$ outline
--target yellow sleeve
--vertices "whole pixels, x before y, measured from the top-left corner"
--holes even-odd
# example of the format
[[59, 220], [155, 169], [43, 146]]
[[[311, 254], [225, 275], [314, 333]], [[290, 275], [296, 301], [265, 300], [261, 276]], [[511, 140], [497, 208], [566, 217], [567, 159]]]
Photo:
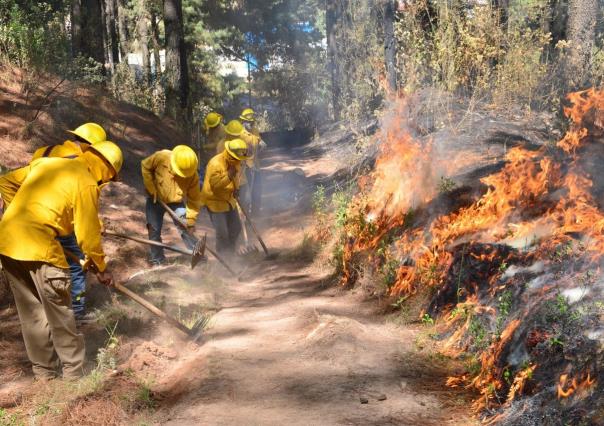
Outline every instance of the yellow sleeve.
[[96, 266], [98, 270], [102, 272], [106, 269], [105, 256], [101, 243], [101, 228], [98, 215], [100, 191], [98, 187], [90, 186], [83, 189], [76, 197], [73, 216], [74, 224], [74, 230], [78, 244], [87, 258], [91, 259]]
[[155, 185], [154, 176], [154, 172], [156, 168], [156, 161], [155, 163], [156, 153], [146, 158], [141, 161], [141, 168], [143, 180], [144, 185], [148, 193], [153, 196], [157, 194], [157, 190]]
[[196, 172], [194, 176], [190, 181], [187, 191], [186, 214], [187, 223], [192, 226], [196, 221], [200, 210], [202, 205], [202, 194], [200, 188], [199, 181], [199, 177]]
[[39, 158], [42, 158], [45, 152], [48, 148], [48, 146], [43, 146], [45, 147], [38, 148], [34, 153], [31, 160], [29, 161], [31, 162]]
[[3, 200], [5, 205], [5, 210], [13, 199], [15, 195], [25, 179], [28, 175], [31, 170], [31, 166], [30, 165], [14, 170], [0, 177], [0, 196]]
[[225, 170], [221, 167], [213, 167], [205, 173], [209, 173], [209, 182], [213, 192], [216, 194], [224, 193], [226, 191], [232, 191], [236, 189], [234, 182], [229, 178], [227, 170]]

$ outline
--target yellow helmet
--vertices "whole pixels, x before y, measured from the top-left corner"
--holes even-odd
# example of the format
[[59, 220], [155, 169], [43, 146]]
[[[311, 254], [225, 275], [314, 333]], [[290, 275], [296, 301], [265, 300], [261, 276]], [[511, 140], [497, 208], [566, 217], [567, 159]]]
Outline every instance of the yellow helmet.
[[231, 120], [226, 126], [225, 131], [228, 135], [235, 136], [240, 136], [244, 130], [243, 126], [239, 120]]
[[204, 120], [205, 127], [209, 129], [217, 127], [220, 123], [222, 120], [223, 116], [220, 114], [216, 112], [211, 112], [206, 115], [206, 116]]
[[256, 121], [255, 120], [255, 113], [253, 109], [251, 108], [247, 108], [243, 110], [239, 118], [242, 120], [252, 122]]
[[237, 160], [242, 161], [248, 159], [248, 147], [245, 141], [241, 139], [233, 139], [233, 140], [225, 142], [225, 149], [230, 156]]
[[189, 146], [183, 145], [178, 145], [172, 150], [171, 163], [172, 170], [179, 176], [185, 178], [192, 176], [197, 171], [198, 163], [198, 159], [196, 154]]
[[121, 150], [115, 143], [108, 141], [101, 141], [91, 145], [88, 149], [89, 151], [93, 151], [97, 153], [105, 159], [112, 167], [116, 176], [120, 171], [123, 164], [123, 154]]
[[80, 126], [74, 130], [68, 130], [68, 132], [78, 136], [81, 140], [90, 144], [101, 142], [106, 140], [107, 136], [105, 131], [99, 124], [90, 122], [91, 123], [86, 123]]

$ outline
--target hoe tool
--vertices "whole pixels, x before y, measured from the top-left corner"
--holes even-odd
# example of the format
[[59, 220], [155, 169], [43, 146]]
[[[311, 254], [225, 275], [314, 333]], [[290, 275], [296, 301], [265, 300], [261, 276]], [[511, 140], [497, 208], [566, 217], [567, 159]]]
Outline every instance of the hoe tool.
[[257, 247], [249, 242], [248, 234], [247, 229], [245, 218], [240, 206], [237, 204], [238, 215], [242, 226], [242, 231], [244, 239], [245, 245], [244, 249], [238, 254], [245, 255], [258, 252]]
[[[209, 318], [203, 316], [196, 321], [192, 328], [189, 328], [160, 309], [145, 299], [121, 284], [114, 282], [113, 287], [121, 293], [133, 300], [148, 310], [152, 313], [180, 330], [187, 335], [192, 341], [197, 342], [209, 320]], [[68, 250], [64, 250], [67, 256], [76, 261], [81, 262], [83, 261], [76, 255]]]
[[[180, 217], [163, 201], [159, 200], [162, 206], [169, 214], [178, 225], [182, 229], [189, 235], [194, 238], [196, 238], [192, 233], [187, 227]], [[215, 251], [206, 246], [206, 250], [212, 254], [234, 277], [238, 276], [228, 264], [225, 260], [220, 257]]]
[[271, 258], [272, 257], [269, 253], [268, 249], [257, 229], [251, 220], [249, 215], [247, 211], [242, 207], [238, 199], [236, 199], [237, 206], [240, 212], [242, 212], [244, 216], [258, 240], [267, 258]]
[[173, 246], [172, 246], [155, 241], [119, 233], [105, 231], [104, 234], [110, 236], [126, 239], [148, 245], [160, 247], [179, 253], [191, 256], [191, 270], [201, 261], [205, 259], [206, 240], [205, 236], [198, 240], [193, 249], [194, 250], [188, 250]]

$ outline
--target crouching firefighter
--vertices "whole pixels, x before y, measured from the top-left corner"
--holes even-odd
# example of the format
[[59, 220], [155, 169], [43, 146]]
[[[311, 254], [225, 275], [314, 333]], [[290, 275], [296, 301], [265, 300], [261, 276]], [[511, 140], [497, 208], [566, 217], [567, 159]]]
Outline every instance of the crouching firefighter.
[[[193, 231], [201, 206], [201, 195], [198, 171], [198, 157], [190, 147], [184, 145], [180, 145], [171, 150], [161, 150], [148, 157], [141, 162], [142, 176], [147, 193], [146, 208], [146, 217], [149, 239], [160, 242], [165, 210], [159, 201], [164, 202], [182, 218], [185, 219], [189, 232]], [[163, 249], [159, 247], [151, 246], [149, 264], [160, 265], [166, 261]], [[196, 240], [186, 232], [188, 230], [181, 230], [181, 236], [189, 250], [194, 248]]]
[[[99, 124], [90, 122], [81, 125], [74, 130], [67, 130], [73, 136], [61, 144], [42, 147], [36, 150], [33, 155], [32, 161], [44, 157], [77, 158], [93, 144], [105, 141], [107, 137], [105, 130]], [[86, 281], [86, 275], [80, 264], [75, 258], [67, 257], [70, 269], [72, 284], [71, 288], [72, 298], [72, 306], [77, 321], [84, 321], [92, 319], [90, 315], [86, 313], [85, 303]], [[57, 238], [64, 249], [76, 254], [81, 259], [85, 258], [76, 240], [75, 235], [71, 234], [66, 236], [61, 236]]]
[[50, 379], [56, 377], [60, 367], [64, 378], [77, 378], [83, 374], [85, 351], [83, 336], [77, 332], [74, 313], [71, 308], [70, 275], [65, 253], [55, 237], [74, 234], [85, 255], [84, 267], [90, 267], [96, 272], [98, 281], [106, 285], [113, 285], [113, 278], [106, 268], [105, 257], [101, 242], [101, 226], [98, 218], [100, 187], [114, 179], [122, 166], [123, 160], [121, 150], [114, 143], [105, 141], [96, 144], [76, 159], [42, 158], [15, 172], [24, 176], [21, 185], [8, 206], [0, 223], [0, 259], [12, 291], [19, 317], [27, 354], [33, 366], [33, 372], [38, 379]]
[[216, 232], [216, 252], [232, 255], [235, 253], [236, 243], [241, 231], [241, 224], [237, 209], [237, 198], [241, 182], [242, 162], [246, 160], [248, 148], [246, 143], [240, 139], [235, 139], [226, 142], [224, 151], [212, 158], [208, 164], [204, 181], [202, 195], [203, 203], [208, 210], [211, 220]]

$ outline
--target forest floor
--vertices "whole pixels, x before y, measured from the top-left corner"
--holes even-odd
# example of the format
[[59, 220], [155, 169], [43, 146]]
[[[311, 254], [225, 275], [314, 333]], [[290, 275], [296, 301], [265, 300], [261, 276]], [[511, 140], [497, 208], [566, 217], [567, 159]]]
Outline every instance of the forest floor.
[[[14, 310], [11, 306], [0, 311], [2, 334], [9, 332], [12, 338], [2, 338], [6, 356], [1, 369], [0, 399], [7, 408], [3, 415], [6, 420], [31, 419], [34, 423], [95, 424], [153, 423], [158, 424], [341, 425], [472, 425], [466, 395], [445, 386], [447, 377], [460, 371], [461, 366], [443, 357], [426, 343], [428, 331], [422, 324], [403, 325], [395, 317], [385, 316], [378, 303], [360, 288], [352, 291], [340, 289], [331, 275], [331, 268], [321, 256], [314, 262], [302, 240], [313, 220], [307, 204], [316, 180], [328, 177], [337, 167], [319, 155], [304, 159], [303, 149], [271, 149], [266, 167], [263, 210], [258, 222], [271, 250], [280, 255], [274, 260], [265, 260], [262, 254], [247, 255], [236, 268], [244, 271], [239, 280], [231, 278], [211, 258], [208, 265], [189, 270], [184, 258], [174, 258], [174, 265], [150, 270], [140, 263], [146, 249], [129, 244], [119, 246], [113, 265], [127, 285], [190, 326], [202, 312], [213, 316], [199, 346], [187, 341], [181, 333], [156, 320], [143, 309], [97, 285], [90, 295], [100, 323], [84, 326], [91, 374], [65, 396], [65, 384], [32, 384]], [[120, 228], [141, 231], [143, 218], [135, 211], [111, 219]], [[180, 244], [171, 224], [166, 223], [169, 242]], [[214, 241], [206, 215], [199, 229], [208, 229], [209, 245]], [[108, 217], [115, 215], [111, 204], [105, 210]]]

